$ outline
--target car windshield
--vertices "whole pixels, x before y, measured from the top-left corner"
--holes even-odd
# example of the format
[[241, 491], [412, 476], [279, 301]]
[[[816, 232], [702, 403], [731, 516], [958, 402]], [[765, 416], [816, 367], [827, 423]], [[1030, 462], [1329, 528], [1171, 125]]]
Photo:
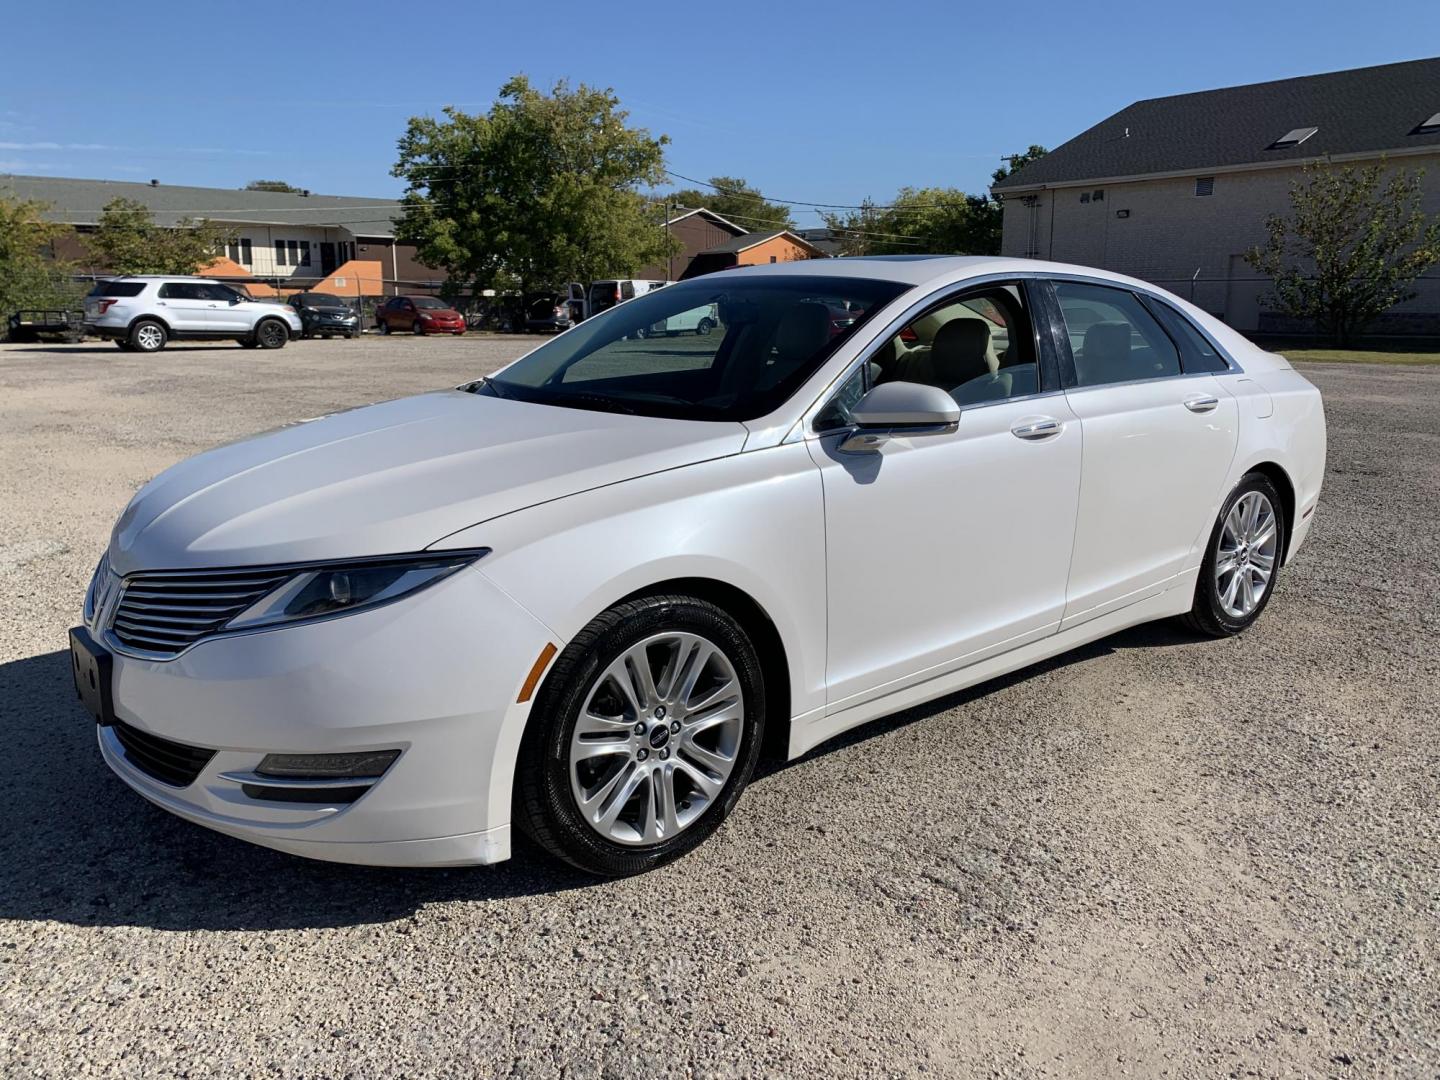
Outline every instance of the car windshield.
[[698, 420], [747, 420], [770, 413], [787, 399], [849, 335], [907, 287], [894, 282], [834, 276], [763, 276], [750, 281], [735, 273], [678, 283], [649, 293], [579, 325], [476, 386], [478, 393], [551, 405]]
[[443, 301], [429, 297], [412, 297], [411, 299], [414, 305], [418, 309], [445, 309], [450, 306]]
[[344, 302], [338, 298], [329, 294], [307, 293], [297, 297], [298, 303], [303, 306], [319, 307], [324, 306], [344, 306]]

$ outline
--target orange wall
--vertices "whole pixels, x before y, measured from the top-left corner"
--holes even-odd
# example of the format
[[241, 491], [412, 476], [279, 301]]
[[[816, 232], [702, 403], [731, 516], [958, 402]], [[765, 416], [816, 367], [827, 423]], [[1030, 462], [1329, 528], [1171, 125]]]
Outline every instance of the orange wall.
[[785, 236], [778, 236], [739, 253], [737, 259], [737, 265], [748, 265], [767, 264], [772, 261], [783, 262], [804, 260], [813, 257], [809, 249], [796, 243]]

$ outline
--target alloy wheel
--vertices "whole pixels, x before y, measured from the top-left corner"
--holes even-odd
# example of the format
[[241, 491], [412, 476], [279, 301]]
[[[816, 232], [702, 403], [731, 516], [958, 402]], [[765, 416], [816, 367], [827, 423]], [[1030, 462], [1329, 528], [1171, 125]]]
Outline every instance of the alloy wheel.
[[1219, 535], [1214, 562], [1215, 587], [1221, 608], [1232, 619], [1244, 619], [1256, 609], [1271, 586], [1275, 568], [1279, 536], [1278, 521], [1269, 497], [1258, 491], [1249, 491], [1237, 501], [1226, 516]]
[[146, 324], [139, 327], [135, 332], [136, 345], [144, 351], [156, 351], [164, 345], [164, 333], [161, 328], [153, 324]]
[[744, 725], [744, 695], [733, 663], [723, 650], [701, 635], [666, 631], [634, 644], [608, 666], [588, 689], [570, 741], [569, 774], [574, 803], [585, 823], [610, 841], [628, 846], [651, 846], [670, 839], [699, 819], [718, 800], [737, 764]]

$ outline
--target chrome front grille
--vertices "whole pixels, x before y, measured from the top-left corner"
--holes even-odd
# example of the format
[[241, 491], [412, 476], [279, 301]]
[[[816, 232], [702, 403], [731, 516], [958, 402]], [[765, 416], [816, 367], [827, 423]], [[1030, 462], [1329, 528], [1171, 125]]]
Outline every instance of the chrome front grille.
[[109, 628], [114, 638], [123, 645], [149, 654], [174, 655], [201, 638], [216, 631], [294, 575], [292, 571], [231, 570], [227, 571], [162, 572], [137, 574], [126, 579]]

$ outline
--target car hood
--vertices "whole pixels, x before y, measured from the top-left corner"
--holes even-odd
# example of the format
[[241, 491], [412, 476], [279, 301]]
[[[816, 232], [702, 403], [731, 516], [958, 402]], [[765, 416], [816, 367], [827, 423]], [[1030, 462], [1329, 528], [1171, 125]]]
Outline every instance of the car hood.
[[452, 532], [526, 507], [647, 474], [740, 452], [746, 436], [744, 425], [655, 418], [546, 406], [455, 391], [428, 394], [369, 406], [302, 423], [202, 453], [163, 472], [138, 492], [111, 532], [110, 561], [116, 572], [272, 564], [419, 551]]

